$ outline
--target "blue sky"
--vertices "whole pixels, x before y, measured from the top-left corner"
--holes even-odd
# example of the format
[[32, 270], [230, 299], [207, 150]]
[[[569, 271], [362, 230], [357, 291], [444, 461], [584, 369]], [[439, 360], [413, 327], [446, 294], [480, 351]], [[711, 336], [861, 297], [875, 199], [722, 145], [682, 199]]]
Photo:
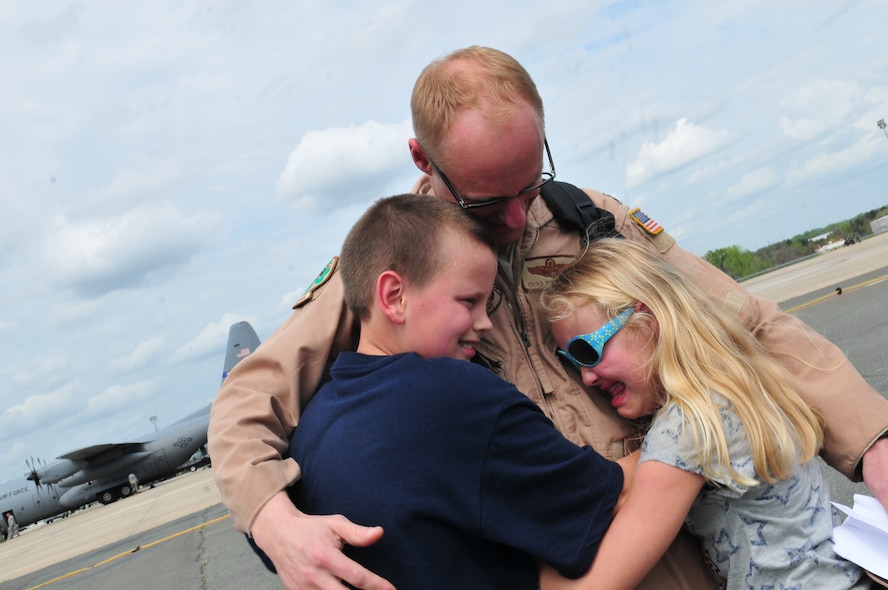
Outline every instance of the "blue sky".
[[650, 214], [694, 254], [735, 243], [750, 250], [888, 204], [888, 139], [875, 123], [888, 115], [888, 58], [884, 41], [888, 5], [879, 1], [820, 3], [796, 1], [549, 2], [406, 1], [155, 2], [0, 2], [0, 69], [4, 81], [0, 101], [0, 419], [0, 481], [23, 475], [28, 457], [51, 459], [78, 446], [131, 439], [152, 430], [151, 415], [161, 427], [212, 401], [218, 388], [228, 325], [246, 318], [264, 340], [288, 315], [289, 307], [339, 247], [348, 227], [375, 198], [408, 190], [418, 175], [408, 156], [410, 90], [421, 68], [440, 55], [471, 43], [498, 47], [516, 56], [534, 76], [546, 105], [547, 131], [559, 178], [606, 192]]

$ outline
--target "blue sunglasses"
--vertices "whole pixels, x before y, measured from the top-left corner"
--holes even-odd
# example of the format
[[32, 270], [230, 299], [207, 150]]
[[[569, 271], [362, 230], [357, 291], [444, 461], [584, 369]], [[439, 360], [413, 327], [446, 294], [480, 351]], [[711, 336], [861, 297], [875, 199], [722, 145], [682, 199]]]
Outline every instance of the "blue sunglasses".
[[557, 353], [571, 361], [578, 370], [582, 367], [592, 368], [596, 366], [601, 362], [604, 346], [626, 323], [628, 319], [634, 312], [634, 308], [628, 308], [597, 330], [588, 334], [576, 336], [569, 341], [565, 350], [558, 349]]

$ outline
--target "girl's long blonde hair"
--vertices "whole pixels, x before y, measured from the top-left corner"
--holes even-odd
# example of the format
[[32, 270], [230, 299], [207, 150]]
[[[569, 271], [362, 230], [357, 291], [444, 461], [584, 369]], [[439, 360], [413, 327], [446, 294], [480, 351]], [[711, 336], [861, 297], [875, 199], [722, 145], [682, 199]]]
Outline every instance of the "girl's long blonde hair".
[[[664, 411], [671, 403], [679, 406], [686, 417], [707, 479], [728, 478], [740, 485], [756, 485], [756, 481], [742, 475], [731, 467], [719, 406], [712, 394], [718, 393], [729, 401], [742, 423], [751, 448], [755, 471], [761, 480], [769, 482], [789, 477], [796, 465], [811, 459], [822, 445], [823, 433], [819, 417], [790, 386], [782, 367], [765, 351], [752, 334], [725, 310], [715, 304], [687, 279], [663, 260], [640, 245], [621, 239], [604, 239], [592, 243], [578, 261], [543, 291], [542, 302], [551, 322], [566, 318], [578, 307], [593, 306], [609, 318], [641, 301], [651, 311], [634, 313], [623, 329], [649, 335], [656, 340], [648, 370], [648, 377], [660, 383]], [[659, 326], [658, 334], [650, 314]]]

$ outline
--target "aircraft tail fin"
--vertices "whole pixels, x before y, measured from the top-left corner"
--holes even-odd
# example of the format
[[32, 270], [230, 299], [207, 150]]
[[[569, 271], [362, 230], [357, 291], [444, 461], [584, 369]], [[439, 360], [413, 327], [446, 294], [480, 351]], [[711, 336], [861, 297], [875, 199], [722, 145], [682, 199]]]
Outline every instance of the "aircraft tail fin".
[[222, 376], [222, 382], [237, 363], [248, 356], [260, 345], [260, 341], [255, 331], [248, 321], [241, 321], [231, 325], [228, 340]]

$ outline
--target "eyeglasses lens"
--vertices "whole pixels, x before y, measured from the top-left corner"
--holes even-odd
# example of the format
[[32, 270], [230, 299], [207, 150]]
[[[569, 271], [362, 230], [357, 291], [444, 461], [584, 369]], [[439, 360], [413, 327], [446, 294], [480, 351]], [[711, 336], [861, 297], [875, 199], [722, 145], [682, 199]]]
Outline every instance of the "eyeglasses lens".
[[568, 353], [576, 359], [576, 360], [585, 365], [592, 365], [597, 363], [600, 357], [598, 351], [589, 343], [584, 340], [576, 340], [571, 342], [568, 348]]

